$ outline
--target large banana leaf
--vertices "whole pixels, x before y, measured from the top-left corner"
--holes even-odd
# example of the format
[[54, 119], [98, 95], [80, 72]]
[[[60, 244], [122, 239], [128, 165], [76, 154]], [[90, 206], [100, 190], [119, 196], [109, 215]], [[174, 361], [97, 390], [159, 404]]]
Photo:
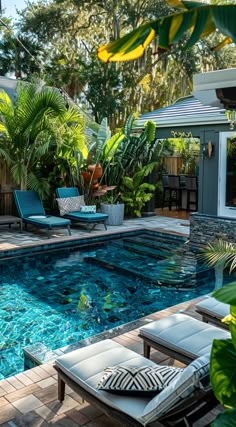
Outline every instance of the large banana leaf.
[[218, 290], [213, 293], [213, 296], [218, 300], [224, 303], [229, 304], [233, 306], [236, 306], [236, 282], [233, 282], [229, 284]]
[[236, 353], [235, 348], [231, 339], [226, 339], [224, 340], [214, 340], [211, 352], [210, 374], [211, 384], [215, 395], [220, 402], [224, 405], [230, 407], [236, 407]]
[[145, 49], [155, 37], [159, 38], [159, 46], [160, 50], [168, 50], [170, 46], [179, 41], [187, 30], [190, 34], [186, 47], [192, 46], [202, 38], [213, 33], [217, 30], [226, 36], [225, 40], [215, 48], [219, 48], [232, 42], [236, 43], [236, 5], [211, 5], [192, 1], [176, 0], [167, 0], [171, 6], [181, 7], [181, 11], [158, 19], [147, 23], [141, 26], [117, 40], [106, 45], [99, 47], [98, 52], [98, 56], [102, 61], [107, 62], [127, 61], [135, 59], [143, 55]]
[[232, 427], [236, 425], [236, 409], [234, 408], [235, 409], [230, 409], [225, 411], [217, 416], [216, 420], [210, 425], [213, 427]]
[[122, 131], [120, 131], [107, 140], [104, 149], [104, 156], [106, 160], [111, 161], [111, 160], [116, 152], [120, 143], [121, 143], [124, 138], [124, 135]]

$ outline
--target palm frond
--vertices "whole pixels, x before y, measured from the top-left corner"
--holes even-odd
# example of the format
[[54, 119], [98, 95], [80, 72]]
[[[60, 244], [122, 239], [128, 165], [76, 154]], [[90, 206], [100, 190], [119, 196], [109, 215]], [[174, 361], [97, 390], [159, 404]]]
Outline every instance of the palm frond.
[[48, 180], [39, 176], [32, 172], [30, 172], [27, 177], [27, 188], [28, 188], [39, 193], [40, 197], [43, 199], [50, 194], [50, 186]]
[[213, 266], [221, 265], [225, 267], [230, 266], [230, 273], [235, 269], [236, 265], [236, 244], [231, 242], [224, 241], [220, 239], [216, 242], [210, 243], [205, 247], [199, 255], [199, 259], [205, 261], [208, 265]]

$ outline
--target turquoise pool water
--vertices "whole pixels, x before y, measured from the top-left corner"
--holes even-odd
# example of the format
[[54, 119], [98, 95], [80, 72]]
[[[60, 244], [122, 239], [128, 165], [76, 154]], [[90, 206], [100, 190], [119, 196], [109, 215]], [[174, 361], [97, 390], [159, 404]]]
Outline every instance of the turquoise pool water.
[[0, 283], [0, 379], [13, 375], [24, 370], [23, 347], [39, 342], [52, 349], [59, 348], [139, 318], [154, 312], [212, 291], [214, 287], [214, 272], [198, 263], [195, 253], [180, 239], [172, 239], [151, 233], [109, 241], [84, 248], [77, 248], [22, 257], [12, 260], [0, 261], [1, 278]]

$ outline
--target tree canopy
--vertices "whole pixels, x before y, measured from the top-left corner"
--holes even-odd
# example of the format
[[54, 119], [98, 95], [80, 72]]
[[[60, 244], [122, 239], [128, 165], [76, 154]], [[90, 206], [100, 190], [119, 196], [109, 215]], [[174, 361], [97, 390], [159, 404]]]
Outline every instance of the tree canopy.
[[236, 66], [236, 50], [228, 45], [224, 50], [215, 52], [211, 50], [211, 46], [219, 44], [223, 39], [217, 34], [190, 47], [186, 48], [187, 36], [185, 35], [168, 50], [160, 53], [157, 39], [153, 40], [141, 58], [131, 62], [103, 64], [97, 57], [97, 48], [108, 41], [113, 42], [140, 27], [144, 28], [147, 21], [160, 20], [163, 15], [171, 18], [176, 9], [168, 7], [165, 0], [106, 0], [102, 1], [88, 0], [53, 0], [49, 2], [42, 0], [35, 3], [29, 3], [20, 16], [14, 32], [25, 43], [35, 60], [24, 55], [18, 45], [17, 63], [12, 60], [16, 55], [16, 43], [12, 42], [13, 34], [7, 35], [7, 32], [2, 33], [2, 42], [0, 46], [3, 73], [19, 69], [22, 76], [27, 78], [32, 73], [38, 75], [49, 84], [61, 87], [77, 102], [92, 113], [98, 123], [106, 116], [111, 128], [120, 128], [131, 112], [144, 112], [164, 106], [192, 92], [192, 77], [194, 73]]

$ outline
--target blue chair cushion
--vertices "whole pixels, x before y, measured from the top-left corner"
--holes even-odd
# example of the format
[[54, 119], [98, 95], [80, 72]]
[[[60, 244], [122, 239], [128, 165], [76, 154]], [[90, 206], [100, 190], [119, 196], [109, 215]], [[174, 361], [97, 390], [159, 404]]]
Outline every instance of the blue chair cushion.
[[89, 222], [93, 223], [97, 222], [101, 222], [105, 221], [108, 217], [108, 215], [107, 214], [97, 213], [92, 213], [74, 212], [70, 212], [63, 217], [65, 217], [72, 220], [76, 220], [85, 222]]
[[42, 217], [32, 215], [32, 216], [22, 218], [24, 222], [25, 222], [39, 226], [43, 228], [51, 228], [56, 227], [65, 226], [70, 224], [70, 221], [71, 220], [53, 216], [47, 216], [47, 214], [44, 218]]

